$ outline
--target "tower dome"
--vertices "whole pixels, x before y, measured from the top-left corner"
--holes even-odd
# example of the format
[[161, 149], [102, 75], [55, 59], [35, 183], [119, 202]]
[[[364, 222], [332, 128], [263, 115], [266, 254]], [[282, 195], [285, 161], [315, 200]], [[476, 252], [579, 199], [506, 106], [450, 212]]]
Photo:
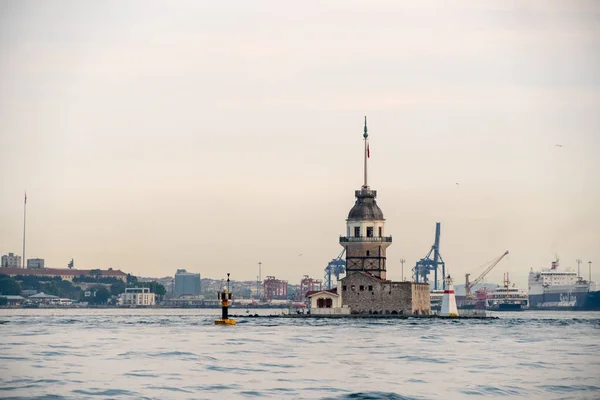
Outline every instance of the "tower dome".
[[354, 205], [347, 216], [349, 220], [378, 221], [384, 220], [383, 212], [382, 211], [377, 204], [375, 199], [376, 195], [376, 191], [372, 190], [363, 190], [365, 189], [356, 191], [356, 200]]

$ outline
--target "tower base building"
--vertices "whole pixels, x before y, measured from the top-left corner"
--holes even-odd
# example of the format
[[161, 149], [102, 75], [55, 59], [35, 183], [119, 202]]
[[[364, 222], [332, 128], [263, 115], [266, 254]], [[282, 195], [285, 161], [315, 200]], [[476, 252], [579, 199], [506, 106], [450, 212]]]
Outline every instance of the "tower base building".
[[389, 280], [382, 280], [366, 272], [351, 273], [340, 280], [340, 285], [337, 289], [341, 296], [341, 303], [343, 307], [348, 307], [351, 314], [396, 315], [429, 315], [431, 311], [430, 302], [429, 284], [425, 283], [403, 282], [396, 282]]

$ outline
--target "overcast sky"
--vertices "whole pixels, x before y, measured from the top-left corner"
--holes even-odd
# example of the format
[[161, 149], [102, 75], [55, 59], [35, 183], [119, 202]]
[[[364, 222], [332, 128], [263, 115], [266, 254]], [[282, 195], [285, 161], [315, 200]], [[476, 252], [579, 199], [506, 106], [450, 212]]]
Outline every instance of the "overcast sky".
[[487, 282], [501, 283], [504, 272], [525, 289], [530, 268], [546, 267], [558, 253], [563, 267], [577, 268], [575, 260], [592, 261], [600, 279], [600, 50], [600, 2], [571, 1], [300, 1], [0, 1], [0, 253], [22, 253], [23, 193], [27, 190], [27, 258], [42, 257], [50, 267], [65, 267], [73, 256], [76, 268], [115, 268], [141, 276], [166, 277], [181, 267], [213, 278], [256, 279], [261, 260], [263, 277], [270, 274], [297, 284], [305, 273], [322, 279], [324, 266], [342, 250], [338, 240], [362, 182], [363, 118], [368, 115], [371, 153], [369, 174], [394, 242], [388, 249], [388, 278], [401, 279], [400, 257], [406, 259], [404, 275], [433, 243], [436, 220], [442, 223], [441, 253], [450, 271], [461, 284], [467, 271], [477, 277], [485, 263], [509, 250], [511, 254], [488, 275]]

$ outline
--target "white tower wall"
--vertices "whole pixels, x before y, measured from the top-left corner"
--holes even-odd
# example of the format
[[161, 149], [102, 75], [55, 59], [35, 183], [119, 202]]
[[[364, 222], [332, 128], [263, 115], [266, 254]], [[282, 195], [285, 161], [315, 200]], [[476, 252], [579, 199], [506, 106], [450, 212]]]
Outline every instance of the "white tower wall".
[[457, 308], [454, 290], [451, 277], [449, 275], [446, 279], [446, 288], [443, 295], [440, 316], [446, 316], [455, 317], [459, 316]]
[[[384, 226], [386, 221], [367, 221], [347, 220], [347, 237], [354, 237], [355, 227], [360, 227], [360, 237], [367, 237], [367, 227], [373, 227], [373, 237], [385, 236], [385, 230]], [[381, 228], [381, 236], [379, 233], [379, 228]]]

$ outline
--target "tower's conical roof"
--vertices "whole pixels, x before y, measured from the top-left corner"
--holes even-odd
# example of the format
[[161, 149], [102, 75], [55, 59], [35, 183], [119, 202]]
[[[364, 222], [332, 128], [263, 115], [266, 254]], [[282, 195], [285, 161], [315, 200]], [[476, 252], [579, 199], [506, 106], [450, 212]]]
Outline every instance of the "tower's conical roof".
[[356, 199], [355, 204], [348, 214], [348, 219], [355, 220], [384, 220], [383, 213], [377, 204], [375, 199], [377, 191], [367, 190], [364, 189], [356, 192]]

